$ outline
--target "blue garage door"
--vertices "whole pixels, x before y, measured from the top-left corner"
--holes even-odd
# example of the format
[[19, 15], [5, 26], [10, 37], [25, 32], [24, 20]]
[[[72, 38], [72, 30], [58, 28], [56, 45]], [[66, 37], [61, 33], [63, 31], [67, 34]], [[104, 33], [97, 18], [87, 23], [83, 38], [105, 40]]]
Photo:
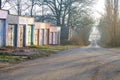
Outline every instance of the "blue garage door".
[[5, 20], [0, 20], [0, 46], [5, 46], [5, 44], [6, 40], [5, 42], [6, 34], [5, 36], [6, 31], [5, 28], [6, 30], [6, 25]]

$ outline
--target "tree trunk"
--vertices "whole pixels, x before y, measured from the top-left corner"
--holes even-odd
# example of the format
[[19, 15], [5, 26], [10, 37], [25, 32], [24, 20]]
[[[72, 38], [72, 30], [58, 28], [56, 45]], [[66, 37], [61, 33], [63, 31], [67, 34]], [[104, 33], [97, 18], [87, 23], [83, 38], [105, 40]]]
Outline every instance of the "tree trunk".
[[72, 37], [72, 28], [70, 26], [69, 29], [68, 40], [70, 41]]
[[106, 27], [110, 30], [109, 33], [111, 36], [111, 46], [113, 47], [120, 46], [120, 45], [119, 42], [120, 44], [119, 37], [119, 27], [118, 23], [119, 19], [118, 17], [119, 13], [118, 15], [119, 9], [118, 10], [119, 7], [118, 2], [120, 1], [118, 0], [113, 0], [109, 1], [111, 0], [106, 0], [106, 5], [107, 3], [106, 9], [107, 16], [106, 14], [106, 16], [107, 20], [106, 18], [107, 22], [107, 26], [109, 27]]
[[17, 13], [20, 17], [21, 13], [21, 8], [20, 5], [21, 7], [20, 2], [21, 4], [20, 0], [18, 0], [17, 3]]
[[0, 0], [0, 10], [2, 7], [2, 1]]
[[60, 15], [58, 15], [56, 16], [57, 22], [57, 26], [61, 26], [61, 24]]
[[30, 12], [30, 16], [33, 17], [33, 10], [34, 4], [34, 0], [32, 0], [32, 4]]

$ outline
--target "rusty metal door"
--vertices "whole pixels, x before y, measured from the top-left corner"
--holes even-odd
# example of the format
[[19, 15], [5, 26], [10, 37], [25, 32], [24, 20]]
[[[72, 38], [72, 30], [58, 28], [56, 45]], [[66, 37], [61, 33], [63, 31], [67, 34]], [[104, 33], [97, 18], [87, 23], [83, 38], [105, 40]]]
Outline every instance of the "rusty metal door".
[[39, 29], [35, 29], [34, 32], [34, 45], [39, 45]]
[[7, 46], [14, 46], [14, 25], [8, 25], [8, 41], [6, 42], [8, 42]]

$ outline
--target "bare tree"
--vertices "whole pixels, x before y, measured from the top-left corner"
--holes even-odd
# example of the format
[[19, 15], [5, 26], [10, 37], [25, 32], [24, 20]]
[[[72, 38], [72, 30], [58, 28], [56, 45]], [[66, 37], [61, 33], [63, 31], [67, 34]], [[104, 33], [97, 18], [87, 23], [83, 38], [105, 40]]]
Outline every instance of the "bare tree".
[[[36, 11], [34, 9], [34, 8], [37, 4], [39, 7], [40, 8], [42, 4], [42, 0], [30, 0], [30, 4], [26, 4], [29, 6], [30, 10], [30, 16], [33, 17], [34, 16], [33, 11]], [[35, 13], [35, 12], [34, 12], [34, 13]]]
[[[106, 38], [104, 40], [106, 39], [108, 42], [106, 43], [110, 45], [109, 46], [115, 47], [116, 46], [120, 46], [120, 39], [119, 41], [120, 37], [119, 36], [120, 30], [119, 25], [120, 27], [119, 20], [120, 22], [119, 15], [119, 0], [106, 0], [105, 4], [106, 10], [106, 14], [104, 16], [102, 21], [101, 19], [101, 24], [103, 25], [99, 27], [100, 29], [100, 31], [101, 29], [103, 33], [102, 33], [104, 37], [105, 35], [107, 36], [102, 38]], [[109, 35], [109, 39], [108, 37]]]
[[6, 3], [10, 1], [7, 0], [0, 0], [0, 4], [2, 9], [6, 4]]
[[33, 15], [33, 9], [35, 4], [35, 0], [31, 0], [31, 7], [30, 12], [31, 18]]
[[44, 0], [45, 4], [46, 2], [48, 7], [49, 7], [56, 19], [56, 24], [59, 26], [64, 25], [66, 14], [67, 16], [69, 8], [73, 3], [74, 2], [76, 1], [74, 0]]
[[17, 15], [21, 15], [22, 11], [21, 5], [22, 1], [23, 0], [9, 0], [8, 2], [10, 6], [9, 10], [14, 10], [14, 13], [15, 11]]
[[[29, 0], [6, 0], [9, 5], [9, 6], [8, 10], [12, 11], [12, 12], [17, 14], [18, 15], [24, 15], [21, 13], [24, 13], [29, 7], [27, 4], [28, 1], [29, 3]], [[5, 6], [4, 5], [4, 7], [5, 7]]]
[[[111, 18], [109, 20], [107, 19], [108, 23], [110, 21], [113, 24], [109, 25], [109, 27], [111, 29], [110, 35], [111, 35], [111, 42], [113, 47], [118, 45], [119, 42], [118, 42], [118, 40], [117, 40], [119, 36], [117, 34], [118, 33], [117, 27], [118, 28], [118, 20], [120, 20], [118, 19], [118, 2], [119, 0], [111, 0], [111, 2], [108, 0], [106, 1], [106, 9], [109, 9], [109, 11], [107, 10], [106, 14], [107, 13], [107, 15]], [[111, 14], [110, 14], [111, 13]], [[111, 21], [110, 21], [111, 20]], [[112, 32], [112, 33], [111, 33]]]
[[[67, 29], [70, 25], [69, 26], [70, 22], [69, 20], [70, 20], [71, 13], [73, 10], [72, 9], [73, 5], [75, 9], [76, 8], [81, 7], [78, 9], [82, 11], [81, 12], [86, 10], [82, 10], [84, 9], [82, 8], [86, 9], [84, 8], [87, 7], [90, 3], [91, 5], [94, 0], [45, 0], [45, 2], [50, 9], [50, 10], [52, 13], [56, 20], [56, 24], [57, 26], [61, 26], [62, 28], [63, 35], [60, 35], [62, 36], [60, 37], [65, 36], [65, 31], [66, 33], [67, 35], [68, 33], [68, 30]], [[68, 38], [68, 35], [67, 36], [66, 34], [66, 38]], [[71, 14], [76, 14], [74, 12]], [[80, 16], [79, 17], [80, 19]], [[66, 26], [68, 27], [65, 27]]]
[[87, 14], [90, 14], [90, 12], [86, 10], [85, 11], [83, 10], [82, 12], [80, 8], [80, 10], [75, 8], [73, 8], [71, 12], [71, 14], [69, 20], [69, 28], [71, 31], [69, 33], [69, 38], [70, 42], [71, 40], [77, 43], [77, 44], [84, 45], [88, 44], [89, 43], [88, 40], [90, 34], [91, 28], [95, 21], [91, 18], [93, 17], [89, 17], [91, 16]]
[[17, 6], [16, 10], [17, 8], [17, 14], [20, 15], [21, 15], [21, 0], [17, 0], [17, 4], [16, 2]]

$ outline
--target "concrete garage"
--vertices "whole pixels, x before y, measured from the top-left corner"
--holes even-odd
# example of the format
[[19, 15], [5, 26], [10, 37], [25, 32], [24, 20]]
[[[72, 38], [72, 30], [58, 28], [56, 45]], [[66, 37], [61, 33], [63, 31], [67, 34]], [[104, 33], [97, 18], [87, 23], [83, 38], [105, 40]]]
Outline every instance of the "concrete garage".
[[[49, 39], [50, 29], [50, 25], [46, 23], [35, 22], [35, 29], [39, 30], [39, 32], [37, 36], [39, 36], [39, 43], [38, 41], [39, 45], [49, 45]], [[35, 31], [34, 36], [36, 33]], [[34, 42], [36, 43], [35, 40]]]
[[20, 47], [29, 46], [33, 44], [33, 32], [34, 28], [33, 27], [34, 23], [34, 19], [30, 17], [26, 17], [13, 15], [9, 15], [7, 20], [8, 24], [7, 31], [7, 38], [10, 40], [7, 42], [7, 46], [13, 46]]
[[57, 44], [60, 44], [60, 37], [61, 31], [61, 27], [51, 27], [50, 32], [50, 37], [49, 41], [50, 43], [48, 44], [55, 44], [53, 45]]

